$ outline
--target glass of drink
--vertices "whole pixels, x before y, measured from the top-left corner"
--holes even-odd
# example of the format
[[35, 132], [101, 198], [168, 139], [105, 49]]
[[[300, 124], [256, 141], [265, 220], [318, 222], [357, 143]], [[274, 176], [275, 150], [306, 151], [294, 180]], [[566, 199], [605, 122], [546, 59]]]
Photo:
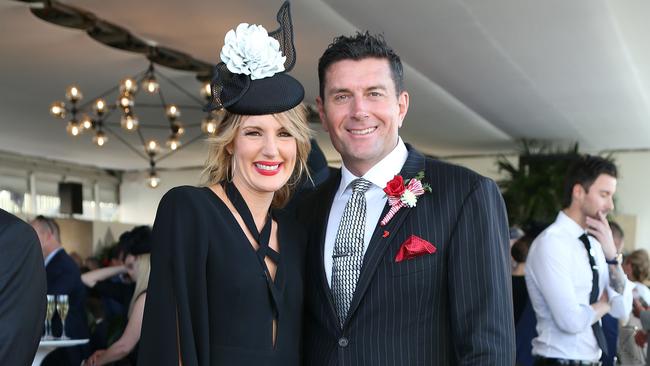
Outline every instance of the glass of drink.
[[62, 323], [62, 332], [61, 339], [65, 340], [70, 338], [66, 336], [65, 329], [65, 320], [68, 314], [69, 306], [68, 295], [57, 295], [56, 300], [56, 308]]
[[47, 297], [46, 315], [45, 320], [45, 332], [44, 339], [48, 340], [53, 338], [52, 331], [52, 320], [55, 309], [55, 295], [46, 295]]

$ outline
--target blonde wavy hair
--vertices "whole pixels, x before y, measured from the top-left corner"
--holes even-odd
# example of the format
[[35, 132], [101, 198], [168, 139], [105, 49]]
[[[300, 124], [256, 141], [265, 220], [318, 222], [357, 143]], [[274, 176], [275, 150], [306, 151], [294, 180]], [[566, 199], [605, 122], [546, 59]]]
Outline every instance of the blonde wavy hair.
[[150, 254], [149, 253], [145, 254], [137, 255], [136, 260], [137, 272], [135, 282], [135, 288], [128, 310], [128, 316], [130, 317], [135, 303], [140, 294], [147, 290], [149, 280], [150, 270]]
[[[272, 208], [280, 208], [287, 204], [297, 184], [301, 182], [303, 174], [309, 175], [307, 167], [307, 160], [311, 147], [310, 139], [311, 131], [307, 123], [307, 108], [302, 103], [290, 110], [272, 115], [296, 140], [297, 151], [296, 162], [292, 173], [287, 183], [275, 192], [271, 205]], [[202, 173], [204, 185], [209, 186], [232, 180], [233, 174], [233, 155], [227, 151], [232, 145], [246, 116], [226, 112], [225, 116], [215, 131], [215, 135], [207, 140], [209, 147], [209, 154]]]

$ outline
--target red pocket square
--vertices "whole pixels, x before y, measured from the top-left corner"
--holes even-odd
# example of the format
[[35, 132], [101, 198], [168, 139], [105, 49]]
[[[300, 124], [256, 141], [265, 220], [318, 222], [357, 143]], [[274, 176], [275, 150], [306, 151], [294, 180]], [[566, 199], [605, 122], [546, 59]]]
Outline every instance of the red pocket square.
[[400, 262], [404, 260], [414, 258], [422, 255], [435, 253], [437, 249], [433, 244], [415, 235], [411, 235], [401, 246], [395, 258], [395, 262]]

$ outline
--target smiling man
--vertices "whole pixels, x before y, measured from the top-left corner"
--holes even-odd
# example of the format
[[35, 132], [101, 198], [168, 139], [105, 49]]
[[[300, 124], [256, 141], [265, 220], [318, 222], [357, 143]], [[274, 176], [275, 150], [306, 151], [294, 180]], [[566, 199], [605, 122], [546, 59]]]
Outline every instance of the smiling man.
[[494, 182], [469, 170], [427, 158], [398, 136], [409, 106], [409, 93], [404, 89], [402, 64], [399, 57], [380, 36], [360, 33], [351, 37], [337, 37], [319, 60], [320, 97], [316, 98], [321, 120], [343, 162], [341, 170], [303, 202], [299, 216], [310, 230], [307, 258], [304, 340], [304, 363], [308, 365], [512, 365], [514, 361], [514, 333], [510, 282], [508, 228], [503, 200]]
[[632, 309], [632, 286], [628, 285], [606, 216], [614, 208], [613, 197], [616, 190], [617, 170], [614, 164], [600, 157], [586, 155], [580, 157], [571, 167], [565, 179], [563, 209], [558, 215], [556, 221], [540, 234], [532, 244], [527, 260], [526, 270], [526, 282], [531, 301], [536, 314], [538, 337], [534, 339], [532, 352], [536, 357], [535, 365], [599, 365], [601, 354], [615, 351], [608, 349], [600, 318], [609, 313], [616, 318], [628, 316]]

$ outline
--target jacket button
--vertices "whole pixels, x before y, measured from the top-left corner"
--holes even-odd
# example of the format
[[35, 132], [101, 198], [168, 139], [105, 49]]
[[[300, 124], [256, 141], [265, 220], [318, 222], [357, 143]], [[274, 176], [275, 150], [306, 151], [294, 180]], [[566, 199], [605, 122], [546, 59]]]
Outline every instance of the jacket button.
[[338, 345], [343, 348], [348, 346], [349, 342], [347, 338], [343, 337], [340, 337], [338, 341]]

